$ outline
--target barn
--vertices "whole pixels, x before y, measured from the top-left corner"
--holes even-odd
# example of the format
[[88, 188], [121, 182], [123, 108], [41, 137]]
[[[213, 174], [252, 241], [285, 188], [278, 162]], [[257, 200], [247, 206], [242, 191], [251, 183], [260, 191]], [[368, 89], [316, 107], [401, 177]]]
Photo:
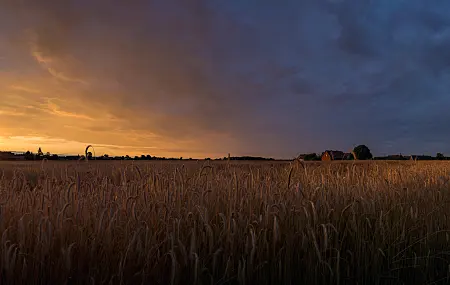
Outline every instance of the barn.
[[327, 150], [322, 154], [321, 159], [323, 161], [342, 160], [348, 160], [353, 158], [353, 155], [350, 153], [345, 153], [341, 151]]

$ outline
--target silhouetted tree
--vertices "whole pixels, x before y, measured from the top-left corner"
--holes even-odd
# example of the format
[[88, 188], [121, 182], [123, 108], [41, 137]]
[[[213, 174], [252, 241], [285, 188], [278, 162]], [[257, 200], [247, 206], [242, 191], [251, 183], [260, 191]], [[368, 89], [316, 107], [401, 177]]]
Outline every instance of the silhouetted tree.
[[44, 155], [41, 149], [41, 147], [39, 147], [37, 152], [36, 157], [39, 161], [40, 160], [42, 159]]
[[32, 152], [28, 151], [27, 151], [24, 156], [25, 158], [25, 160], [34, 160], [35, 158], [35, 156]]
[[441, 153], [437, 153], [436, 155], [436, 159], [440, 160], [444, 160], [445, 158], [443, 154]]
[[358, 145], [353, 149], [353, 153], [355, 157], [356, 155], [355, 159], [359, 160], [363, 160], [372, 159], [373, 156], [372, 155], [369, 148], [367, 146], [363, 145]]
[[315, 161], [320, 159], [317, 155], [316, 153], [312, 153], [304, 155], [303, 159], [306, 161]]

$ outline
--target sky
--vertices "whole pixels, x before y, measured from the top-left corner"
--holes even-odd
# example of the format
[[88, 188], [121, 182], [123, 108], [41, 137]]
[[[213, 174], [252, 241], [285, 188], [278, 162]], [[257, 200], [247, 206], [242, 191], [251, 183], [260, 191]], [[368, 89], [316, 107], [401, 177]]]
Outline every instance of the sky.
[[82, 154], [87, 144], [93, 145], [97, 154], [124, 155], [148, 154], [171, 157], [223, 157], [229, 154], [291, 158], [301, 153], [338, 149], [348, 151], [358, 144], [366, 144], [375, 155], [394, 154], [450, 154], [450, 5], [450, 1], [396, 0], [314, 0], [128, 0], [0, 0], [0, 150], [36, 150], [40, 146], [44, 152]]

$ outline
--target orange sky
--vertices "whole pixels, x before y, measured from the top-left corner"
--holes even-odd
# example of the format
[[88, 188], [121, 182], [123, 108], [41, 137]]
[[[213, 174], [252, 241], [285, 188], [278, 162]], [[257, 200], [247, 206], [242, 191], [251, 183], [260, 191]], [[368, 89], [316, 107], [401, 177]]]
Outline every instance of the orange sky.
[[[120, 110], [120, 104], [109, 99], [106, 106], [96, 100], [91, 100], [87, 97], [79, 96], [78, 88], [85, 83], [70, 82], [76, 86], [68, 86], [67, 79], [62, 79], [51, 73], [39, 72], [35, 74], [26, 75], [3, 72], [0, 77], [0, 94], [2, 102], [0, 109], [0, 150], [6, 150], [23, 151], [27, 150], [36, 151], [39, 146], [45, 152], [71, 154], [82, 154], [86, 146], [90, 144], [94, 145], [97, 156], [106, 153], [113, 155], [135, 155], [148, 154], [160, 156], [174, 157], [185, 156], [183, 157], [225, 156], [227, 151], [203, 151], [202, 145], [220, 139], [220, 135], [199, 136], [198, 140], [191, 138], [182, 138], [174, 140], [152, 132], [151, 129], [143, 129], [136, 125], [145, 120], [152, 120], [148, 117], [144, 117], [127, 110]], [[40, 63], [30, 52], [30, 66], [34, 68], [41, 68]]]
[[[224, 130], [204, 130], [197, 124], [199, 120], [189, 114], [177, 114], [178, 110], [190, 102], [178, 94], [182, 92], [194, 92], [197, 87], [169, 60], [165, 60], [161, 50], [149, 50], [141, 54], [136, 54], [136, 50], [141, 49], [138, 38], [134, 39], [129, 50], [124, 50], [119, 46], [123, 40], [112, 32], [120, 24], [115, 20], [99, 29], [104, 38], [96, 39], [84, 26], [83, 15], [76, 15], [54, 3], [40, 5], [30, 0], [27, 6], [11, 2], [3, 2], [0, 7], [4, 14], [0, 14], [0, 56], [0, 82], [0, 150], [36, 151], [40, 146], [44, 152], [80, 154], [88, 144], [94, 145], [97, 156], [106, 153], [113, 155], [137, 155], [146, 154], [170, 157], [222, 157], [232, 151], [236, 141]], [[157, 67], [139, 66], [143, 58], [162, 58]], [[160, 74], [163, 66], [168, 70], [164, 74]], [[74, 16], [73, 23], [65, 19]], [[145, 77], [140, 76], [142, 72], [148, 73]], [[160, 95], [161, 91], [171, 95]], [[121, 36], [128, 34], [126, 29]]]

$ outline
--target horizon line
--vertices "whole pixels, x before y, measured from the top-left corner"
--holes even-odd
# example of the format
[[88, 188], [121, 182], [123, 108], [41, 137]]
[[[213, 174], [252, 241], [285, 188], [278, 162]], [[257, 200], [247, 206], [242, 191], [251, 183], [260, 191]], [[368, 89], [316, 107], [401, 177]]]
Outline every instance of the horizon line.
[[[126, 157], [127, 155], [131, 158], [138, 157], [150, 155], [151, 157], [180, 159], [187, 160], [192, 159], [194, 160], [210, 158], [211, 159], [221, 159], [228, 156], [228, 155], [221, 156], [217, 157], [211, 157], [205, 156], [205, 158], [197, 158], [181, 156], [178, 157], [160, 156], [148, 154], [132, 155], [125, 154], [121, 155], [110, 155], [106, 153], [102, 155], [94, 156], [95, 157], [101, 157], [106, 154], [110, 157]], [[280, 158], [282, 157], [277, 158], [268, 156], [254, 155], [247, 155], [229, 156], [232, 157], [248, 157], [269, 159], [278, 160], [288, 160], [297, 158], [300, 156], [310, 154], [315, 154], [320, 157], [326, 150], [322, 152], [310, 152], [302, 153], [295, 155], [291, 156], [291, 158]], [[400, 155], [401, 156], [426, 156], [435, 157], [439, 153], [444, 154], [440, 152], [435, 153], [434, 156], [432, 155], [421, 153], [423, 154], [405, 154], [400, 152], [400, 153], [373, 155], [373, 157], [384, 157]], [[84, 154], [58, 153], [51, 153], [52, 155], [54, 154], [65, 157], [72, 156], [84, 156]], [[8, 152], [16, 154], [24, 154], [28, 151], [33, 152], [29, 150], [25, 151], [9, 150], [0, 150], [0, 152]]]

